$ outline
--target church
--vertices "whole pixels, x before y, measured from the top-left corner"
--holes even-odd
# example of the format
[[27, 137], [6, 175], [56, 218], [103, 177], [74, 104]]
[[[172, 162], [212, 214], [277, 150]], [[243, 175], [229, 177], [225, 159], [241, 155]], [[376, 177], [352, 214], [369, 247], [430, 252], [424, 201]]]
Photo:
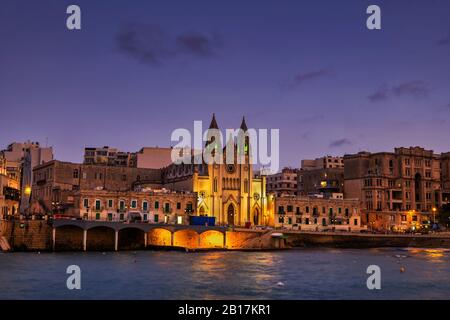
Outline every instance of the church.
[[[199, 164], [173, 164], [163, 169], [163, 176], [164, 186], [171, 190], [183, 190], [196, 192], [198, 196], [196, 208], [196, 215], [205, 216], [212, 216], [216, 218], [216, 225], [244, 226], [249, 225], [266, 225], [273, 224], [273, 218], [269, 217], [267, 209], [266, 184], [266, 176], [255, 175], [250, 157], [248, 136], [245, 141], [245, 161], [236, 161], [236, 156], [234, 163], [226, 163], [225, 159], [227, 147], [223, 149], [224, 161]], [[214, 113], [208, 130], [220, 130]], [[239, 128], [245, 133], [248, 129], [244, 117]], [[233, 143], [235, 152], [237, 155], [238, 143], [230, 139], [227, 143]], [[208, 138], [205, 147], [214, 142], [207, 133]]]

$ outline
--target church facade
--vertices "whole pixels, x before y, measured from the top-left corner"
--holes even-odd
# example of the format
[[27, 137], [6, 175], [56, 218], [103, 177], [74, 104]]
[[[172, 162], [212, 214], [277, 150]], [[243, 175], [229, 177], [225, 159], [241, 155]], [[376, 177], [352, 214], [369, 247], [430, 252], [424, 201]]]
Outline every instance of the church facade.
[[[227, 148], [223, 148], [223, 161], [199, 164], [173, 164], [166, 168], [163, 177], [165, 187], [172, 190], [184, 190], [196, 192], [198, 196], [196, 214], [202, 216], [215, 216], [217, 225], [223, 225], [244, 226], [248, 224], [255, 225], [273, 225], [273, 218], [268, 213], [266, 190], [266, 176], [254, 175], [253, 166], [250, 160], [250, 147], [248, 138], [245, 139], [245, 161], [236, 161], [238, 146], [237, 142], [230, 140], [226, 143], [233, 143], [235, 160], [232, 164], [225, 161]], [[219, 129], [214, 114], [208, 130]], [[247, 131], [244, 117], [240, 127], [243, 133]], [[215, 141], [209, 137], [205, 147]]]

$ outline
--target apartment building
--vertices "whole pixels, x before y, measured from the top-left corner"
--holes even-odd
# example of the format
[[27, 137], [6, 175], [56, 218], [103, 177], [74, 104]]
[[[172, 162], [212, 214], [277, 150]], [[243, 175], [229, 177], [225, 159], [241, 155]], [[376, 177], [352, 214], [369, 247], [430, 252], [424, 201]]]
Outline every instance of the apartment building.
[[17, 188], [19, 191], [20, 203], [19, 207], [20, 209], [20, 213], [24, 214], [30, 206], [31, 187], [33, 183], [32, 171], [37, 166], [53, 159], [53, 151], [51, 147], [41, 147], [39, 142], [35, 142], [27, 141], [28, 142], [19, 143], [15, 142], [10, 144], [6, 149], [0, 151], [0, 155], [6, 162], [6, 173], [11, 180], [17, 180]]
[[298, 181], [297, 185], [298, 189], [298, 195], [324, 194], [329, 195], [333, 193], [344, 193], [344, 170], [343, 157], [327, 156], [310, 160], [306, 159], [301, 161], [301, 167], [298, 171]]
[[273, 193], [278, 196], [287, 195], [297, 195], [298, 190], [297, 185], [297, 176], [298, 170], [290, 168], [283, 168], [281, 172], [272, 175], [268, 175], [266, 179], [267, 187], [267, 193]]
[[341, 196], [337, 195], [333, 195], [328, 198], [324, 197], [310, 196], [293, 196], [275, 197], [273, 203], [273, 209], [275, 213], [275, 227], [281, 227], [291, 229], [310, 231], [325, 231], [329, 230], [354, 231], [360, 231], [366, 228], [361, 226], [361, 212], [360, 201], [357, 199], [345, 199]]
[[137, 152], [125, 152], [121, 151], [116, 148], [112, 148], [108, 146], [102, 147], [86, 147], [84, 153], [84, 164], [109, 166], [126, 167], [132, 167], [152, 169], [159, 169], [168, 166], [172, 163], [171, 158], [171, 154], [172, 148], [148, 147], [143, 148]]
[[376, 153], [362, 152], [344, 157], [345, 197], [358, 198], [363, 201], [363, 222], [376, 229], [404, 229], [417, 228], [424, 224], [429, 224], [438, 208], [449, 201], [449, 154], [434, 154], [432, 150], [426, 150], [420, 147], [402, 148], [394, 148], [394, 152], [382, 152]]

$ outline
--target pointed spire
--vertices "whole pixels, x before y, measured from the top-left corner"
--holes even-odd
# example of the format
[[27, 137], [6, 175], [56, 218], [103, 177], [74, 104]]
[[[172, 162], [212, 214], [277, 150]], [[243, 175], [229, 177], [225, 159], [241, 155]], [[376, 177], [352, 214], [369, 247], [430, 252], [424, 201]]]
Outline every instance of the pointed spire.
[[215, 113], [213, 113], [213, 116], [210, 124], [209, 129], [218, 129], [218, 125], [215, 117]]
[[242, 122], [240, 128], [240, 130], [241, 128], [244, 132], [248, 130], [245, 120], [245, 118], [243, 115]]

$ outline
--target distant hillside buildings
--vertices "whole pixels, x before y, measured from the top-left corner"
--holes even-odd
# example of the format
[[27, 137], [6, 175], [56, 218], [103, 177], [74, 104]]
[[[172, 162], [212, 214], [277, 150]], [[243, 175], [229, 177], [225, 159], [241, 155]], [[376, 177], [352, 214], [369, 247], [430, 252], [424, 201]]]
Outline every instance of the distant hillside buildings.
[[155, 169], [165, 167], [172, 163], [171, 158], [171, 154], [172, 148], [146, 147], [142, 148], [140, 151], [131, 153], [120, 151], [118, 149], [106, 146], [102, 147], [91, 147], [85, 148], [84, 157], [84, 164], [113, 166], [120, 167], [131, 167]]

